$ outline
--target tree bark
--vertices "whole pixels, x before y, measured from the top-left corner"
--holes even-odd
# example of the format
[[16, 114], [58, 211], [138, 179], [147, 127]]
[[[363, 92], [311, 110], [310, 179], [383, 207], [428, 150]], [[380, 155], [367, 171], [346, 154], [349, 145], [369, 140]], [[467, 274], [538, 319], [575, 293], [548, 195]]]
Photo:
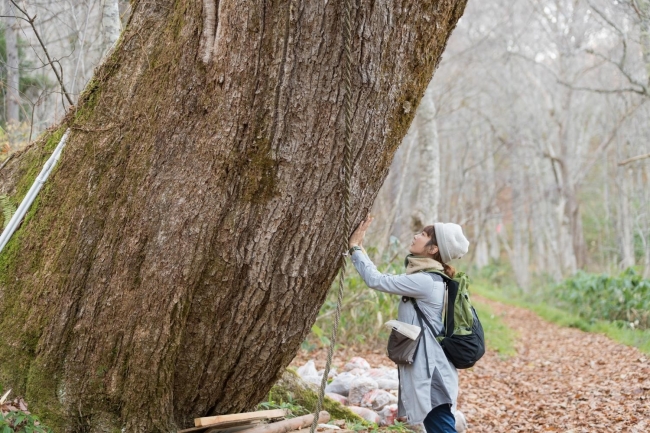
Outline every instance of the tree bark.
[[[78, 103], [78, 108], [55, 130], [0, 171], [0, 185], [18, 201], [38, 170], [37, 164], [69, 126], [73, 131], [60, 163], [23, 224], [0, 257], [0, 382], [26, 396], [34, 410], [58, 431], [89, 432], [123, 429], [129, 432], [167, 432], [191, 424], [192, 417], [248, 410], [263, 398], [304, 339], [341, 264], [342, 212], [341, 172], [343, 149], [340, 133], [344, 90], [341, 77], [343, 2], [247, 2], [133, 1], [133, 13], [118, 46], [99, 68]], [[420, 2], [358, 2], [353, 13], [352, 85], [354, 158], [351, 217], [357, 222], [369, 209], [441, 55], [449, 35], [463, 11], [466, 1], [441, 0]]]

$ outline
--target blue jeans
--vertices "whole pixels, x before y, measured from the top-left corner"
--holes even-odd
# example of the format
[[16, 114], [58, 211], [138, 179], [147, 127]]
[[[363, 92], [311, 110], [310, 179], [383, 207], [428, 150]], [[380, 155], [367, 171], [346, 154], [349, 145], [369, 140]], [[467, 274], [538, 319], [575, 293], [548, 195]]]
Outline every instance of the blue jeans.
[[444, 404], [433, 408], [428, 414], [423, 423], [427, 432], [428, 433], [457, 433], [455, 426], [455, 418], [451, 411], [450, 405]]

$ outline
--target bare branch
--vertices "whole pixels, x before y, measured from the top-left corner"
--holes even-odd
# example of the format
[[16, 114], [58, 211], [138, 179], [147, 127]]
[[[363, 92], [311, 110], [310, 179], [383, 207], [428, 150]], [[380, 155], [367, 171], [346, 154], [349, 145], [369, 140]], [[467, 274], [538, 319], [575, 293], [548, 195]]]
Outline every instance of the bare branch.
[[634, 10], [639, 18], [641, 19], [643, 16], [642, 12], [641, 12], [636, 0], [631, 0], [630, 3], [631, 6]]
[[593, 3], [589, 0], [587, 2], [592, 10], [598, 15], [608, 24], [618, 33], [624, 38], [625, 38], [625, 33], [620, 29], [618, 27], [615, 23], [608, 18], [607, 19], [606, 15], [595, 6], [594, 7]]
[[62, 79], [62, 72], [61, 76], [54, 65], [54, 62], [51, 58], [47, 49], [36, 28], [35, 24], [35, 20], [36, 16], [32, 17], [13, 0], [10, 0], [14, 7], [22, 13], [26, 18], [25, 20], [29, 23], [45, 54], [50, 64], [61, 87], [62, 91], [70, 105], [74, 105], [72, 99], [66, 89]]
[[587, 91], [604, 94], [629, 93], [635, 93], [644, 96], [650, 96], [650, 93], [646, 87], [632, 78], [625, 70], [621, 69], [617, 63], [597, 53], [588, 50], [587, 52], [598, 57], [607, 62], [614, 64], [633, 86], [637, 86], [641, 89], [630, 88], [608, 89], [602, 89], [589, 87], [577, 86], [563, 80], [547, 65], [543, 63], [537, 62], [533, 59], [518, 53], [510, 53], [510, 55], [521, 58], [541, 67], [554, 77], [557, 83], [573, 90], [582, 91]]
[[619, 70], [631, 84], [642, 88], [643, 92], [642, 94], [647, 96], [649, 93], [646, 87], [641, 83], [634, 79], [624, 67], [623, 63], [618, 63], [604, 56], [603, 55], [592, 50], [586, 50], [587, 53], [593, 55], [606, 61], [616, 66]]
[[596, 163], [599, 158], [607, 149], [616, 137], [620, 128], [629, 117], [639, 108], [644, 104], [647, 99], [642, 99], [640, 103], [634, 106], [621, 116], [607, 139], [602, 142], [596, 150], [592, 152], [593, 158], [580, 169], [576, 177], [575, 184], [580, 184], [587, 174]]
[[581, 91], [586, 91], [603, 94], [633, 93], [635, 93], [644, 96], [648, 96], [645, 88], [642, 90], [631, 88], [607, 89], [592, 88], [590, 87], [575, 86], [569, 83], [562, 81], [558, 79], [557, 83], [562, 85], [572, 90]]
[[0, 169], [1, 171], [13, 157], [15, 154], [16, 153], [11, 153], [4, 162], [0, 165]]
[[0, 18], [10, 18], [19, 19], [25, 21], [29, 23], [29, 20], [23, 17], [14, 16], [0, 15]]
[[644, 159], [650, 158], [650, 152], [646, 154], [640, 155], [626, 159], [622, 161], [618, 162], [618, 166], [623, 166], [628, 164], [632, 162], [638, 161]]

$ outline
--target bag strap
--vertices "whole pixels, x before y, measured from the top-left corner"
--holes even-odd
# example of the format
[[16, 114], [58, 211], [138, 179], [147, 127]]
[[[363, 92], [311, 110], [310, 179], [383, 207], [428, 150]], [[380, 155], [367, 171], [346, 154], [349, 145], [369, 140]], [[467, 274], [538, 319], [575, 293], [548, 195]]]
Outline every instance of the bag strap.
[[[429, 361], [428, 354], [426, 346], [426, 335], [422, 335], [422, 338], [424, 348], [425, 358], [427, 369], [427, 377], [431, 379], [431, 375], [429, 365]], [[424, 333], [423, 319], [423, 317], [425, 321], [426, 319], [427, 318], [422, 315], [418, 315], [419, 322], [420, 326], [422, 329], [422, 334]], [[419, 310], [419, 309], [415, 303], [416, 307], [415, 308]], [[431, 325], [428, 322], [427, 320], [427, 325]], [[411, 299], [414, 301], [412, 297]]]
[[459, 289], [458, 282], [450, 278], [446, 275], [438, 272], [425, 272], [431, 277], [434, 282], [438, 282], [438, 281], [433, 274], [440, 276], [442, 278], [445, 289], [442, 320], [443, 326], [440, 333], [436, 333], [433, 327], [421, 311], [414, 298], [407, 297], [403, 300], [411, 300], [418, 316], [422, 316], [425, 322], [430, 329], [432, 333], [436, 338], [443, 337], [449, 337], [453, 335], [455, 326], [454, 321], [454, 306], [455, 302], [449, 302], [449, 298], [455, 300]]
[[455, 307], [455, 303], [459, 289], [459, 283], [445, 274], [437, 272], [427, 272], [433, 279], [434, 277], [430, 274], [434, 273], [442, 278], [445, 285], [445, 309], [444, 314], [445, 320], [444, 324], [445, 336], [450, 337], [453, 335], [455, 327], [454, 313]]
[[416, 300], [413, 298], [409, 298], [413, 305], [417, 315], [420, 322], [421, 324], [423, 320], [424, 322], [431, 331], [434, 336], [436, 338], [443, 335], [444, 330], [444, 326], [440, 333], [436, 333], [435, 329], [424, 314], [423, 313], [419, 307]]

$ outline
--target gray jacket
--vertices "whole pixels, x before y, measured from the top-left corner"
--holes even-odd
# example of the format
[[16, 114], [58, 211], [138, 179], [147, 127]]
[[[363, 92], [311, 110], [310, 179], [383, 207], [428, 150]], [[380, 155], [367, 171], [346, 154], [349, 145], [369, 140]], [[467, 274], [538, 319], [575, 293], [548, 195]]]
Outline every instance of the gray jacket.
[[[426, 348], [429, 364], [429, 373], [427, 367], [423, 341], [419, 344], [414, 363], [410, 365], [399, 365], [400, 389], [399, 388], [398, 416], [406, 416], [408, 424], [417, 424], [422, 422], [432, 408], [442, 404], [451, 404], [454, 413], [458, 391], [458, 374], [456, 369], [447, 359], [441, 347], [425, 323]], [[415, 298], [420, 309], [438, 333], [442, 327], [442, 308], [445, 288], [441, 277], [434, 274], [434, 278], [424, 273], [393, 275], [380, 273], [370, 259], [362, 251], [355, 251], [352, 257], [352, 262], [364, 281], [370, 288], [387, 293]], [[398, 321], [420, 326], [413, 304], [399, 299]]]

